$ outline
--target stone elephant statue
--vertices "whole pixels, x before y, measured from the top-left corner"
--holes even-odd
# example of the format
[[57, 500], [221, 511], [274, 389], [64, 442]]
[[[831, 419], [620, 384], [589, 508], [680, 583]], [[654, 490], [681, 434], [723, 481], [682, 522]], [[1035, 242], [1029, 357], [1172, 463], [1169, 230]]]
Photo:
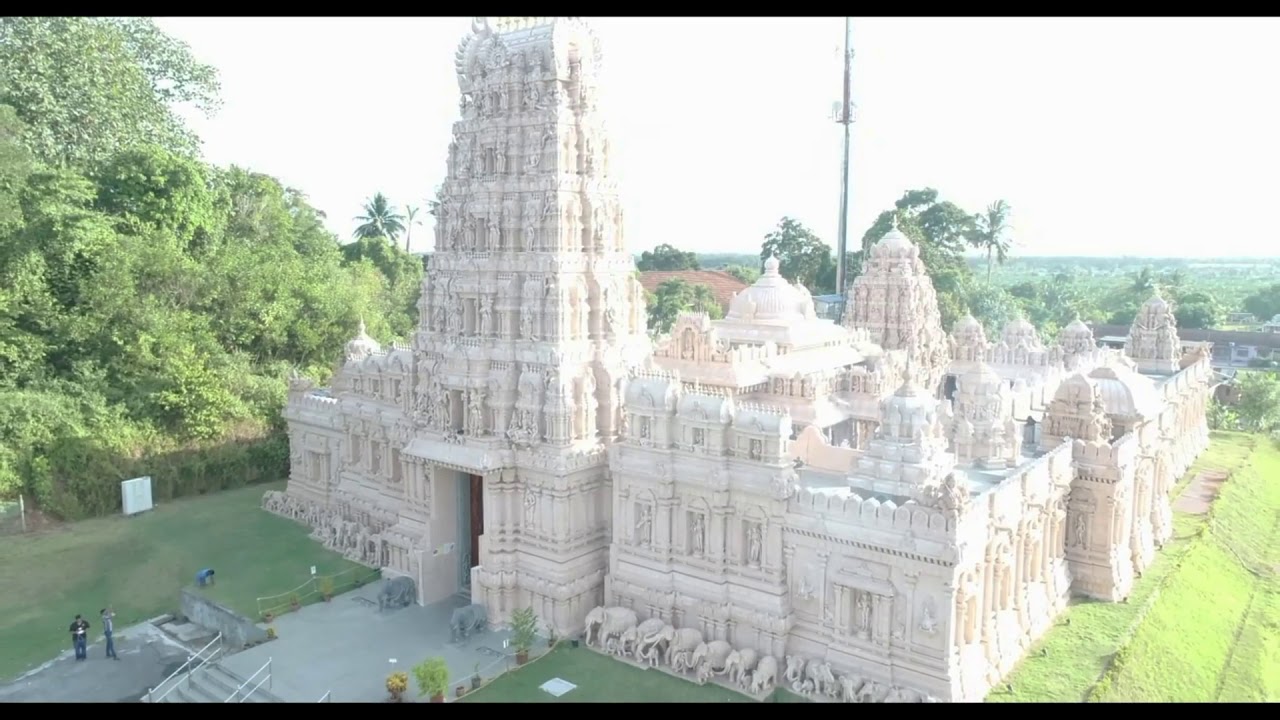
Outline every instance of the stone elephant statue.
[[814, 661], [808, 664], [805, 671], [805, 679], [802, 685], [805, 692], [820, 694], [829, 697], [834, 697], [839, 692], [830, 663]]
[[691, 655], [704, 640], [701, 632], [692, 628], [683, 628], [675, 630], [665, 652], [665, 662], [675, 672], [680, 673], [692, 668]]
[[837, 683], [840, 690], [839, 698], [841, 702], [848, 703], [852, 703], [857, 702], [858, 697], [858, 693], [863, 683], [862, 679], [852, 675], [842, 675], [837, 678]]
[[807, 662], [803, 657], [795, 655], [789, 655], [785, 657], [786, 666], [783, 677], [786, 682], [791, 689], [796, 692], [802, 692], [801, 688], [803, 684], [805, 671]]
[[599, 646], [607, 651], [607, 643], [610, 638], [620, 637], [628, 629], [635, 627], [638, 623], [638, 617], [633, 609], [619, 607], [597, 607], [589, 612], [584, 623], [584, 642], [589, 646], [594, 635]]
[[486, 606], [480, 604], [473, 604], [457, 608], [453, 612], [450, 619], [451, 642], [458, 642], [467, 638], [470, 634], [484, 630], [488, 622]]
[[383, 584], [382, 588], [378, 595], [379, 610], [394, 609], [405, 607], [413, 603], [416, 599], [416, 587], [413, 579], [406, 575], [386, 580]]
[[616, 643], [612, 640], [608, 641], [610, 646], [606, 648], [609, 653], [619, 657], [638, 656], [641, 640], [648, 636], [661, 631], [665, 624], [661, 619], [652, 618], [642, 622], [638, 626], [628, 629], [618, 638]]
[[721, 640], [715, 640], [708, 643], [702, 643], [693, 652], [689, 664], [696, 669], [696, 679], [699, 684], [704, 684], [715, 675], [723, 674], [728, 658], [734, 651], [732, 647], [728, 642]]
[[750, 693], [757, 695], [771, 690], [776, 686], [777, 680], [778, 664], [776, 659], [772, 656], [761, 657], [751, 678]]
[[647, 635], [643, 635], [636, 648], [636, 659], [647, 663], [652, 667], [656, 667], [665, 656], [665, 652], [675, 632], [675, 628], [664, 623], [662, 627]]
[[740, 687], [747, 687], [751, 680], [751, 673], [755, 668], [758, 659], [757, 652], [753, 649], [748, 648], [740, 650], [734, 650], [725, 661], [725, 673], [730, 683]]

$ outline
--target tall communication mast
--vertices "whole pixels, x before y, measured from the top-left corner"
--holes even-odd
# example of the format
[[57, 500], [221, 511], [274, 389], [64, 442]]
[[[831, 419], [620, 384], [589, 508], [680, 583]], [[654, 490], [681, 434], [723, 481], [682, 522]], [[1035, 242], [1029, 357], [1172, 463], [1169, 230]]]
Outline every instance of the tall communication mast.
[[833, 112], [833, 119], [844, 127], [839, 219], [838, 232], [836, 291], [843, 296], [846, 290], [846, 264], [850, 170], [850, 159], [851, 125], [853, 121], [853, 105], [851, 95], [851, 70], [853, 55], [851, 18], [845, 17], [845, 44], [843, 62], [843, 86], [842, 99]]

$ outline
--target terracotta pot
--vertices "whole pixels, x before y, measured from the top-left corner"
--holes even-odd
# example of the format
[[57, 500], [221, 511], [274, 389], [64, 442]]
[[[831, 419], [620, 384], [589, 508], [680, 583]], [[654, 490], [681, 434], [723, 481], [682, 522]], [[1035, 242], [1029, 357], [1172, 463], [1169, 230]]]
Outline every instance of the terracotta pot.
[[457, 686], [455, 691], [457, 697], [462, 697], [466, 692], [466, 687], [461, 685]]
[[430, 702], [435, 703], [444, 703], [444, 694], [439, 694], [431, 697]]
[[326, 602], [330, 602], [332, 598], [332, 596], [327, 594], [323, 596], [324, 601]]
[[528, 651], [517, 651], [516, 656], [516, 660], [518, 665], [523, 665], [528, 662], [529, 656]]

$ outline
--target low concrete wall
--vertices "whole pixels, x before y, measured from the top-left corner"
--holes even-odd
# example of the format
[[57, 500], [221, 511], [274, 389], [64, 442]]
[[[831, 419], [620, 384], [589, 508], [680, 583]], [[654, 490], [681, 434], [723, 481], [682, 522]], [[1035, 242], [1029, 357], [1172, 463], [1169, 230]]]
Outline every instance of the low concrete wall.
[[180, 604], [181, 614], [186, 617], [189, 621], [213, 631], [222, 633], [224, 643], [233, 648], [240, 648], [267, 640], [266, 631], [251, 620], [215, 602], [194, 589], [185, 588], [181, 591]]

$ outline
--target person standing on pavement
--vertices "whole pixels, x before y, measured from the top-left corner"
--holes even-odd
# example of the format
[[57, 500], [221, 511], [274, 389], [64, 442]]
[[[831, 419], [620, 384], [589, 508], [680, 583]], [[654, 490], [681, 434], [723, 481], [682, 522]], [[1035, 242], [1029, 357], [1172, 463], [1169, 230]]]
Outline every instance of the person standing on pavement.
[[101, 616], [106, 648], [106, 657], [115, 660], [120, 660], [115, 649], [113, 639], [113, 619], [115, 614], [112, 608], [109, 606], [101, 610]]
[[90, 626], [88, 622], [83, 619], [81, 615], [77, 614], [69, 629], [72, 635], [73, 645], [75, 652], [75, 659], [79, 661], [87, 658], [87, 632]]

